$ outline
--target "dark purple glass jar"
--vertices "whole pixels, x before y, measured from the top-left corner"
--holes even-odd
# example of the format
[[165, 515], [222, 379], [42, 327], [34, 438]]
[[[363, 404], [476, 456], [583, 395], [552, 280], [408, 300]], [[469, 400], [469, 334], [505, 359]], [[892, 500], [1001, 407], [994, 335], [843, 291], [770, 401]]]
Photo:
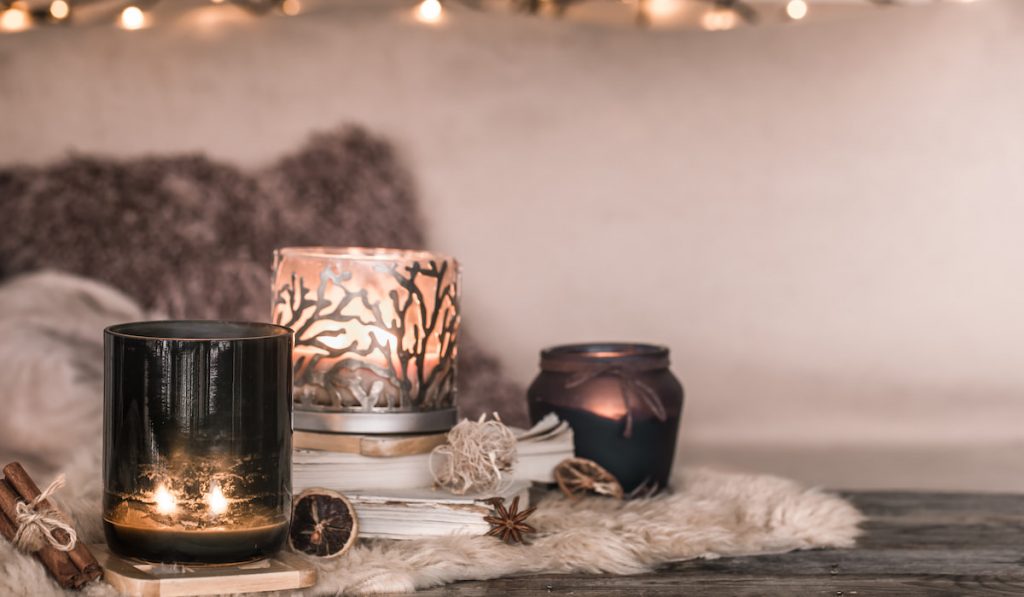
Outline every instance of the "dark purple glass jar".
[[603, 343], [558, 346], [541, 351], [541, 371], [528, 390], [530, 416], [534, 423], [551, 411], [568, 422], [574, 430], [576, 456], [596, 461], [617, 478], [626, 492], [666, 488], [670, 476], [684, 398], [682, 386], [669, 370], [669, 350], [665, 347], [645, 344]]

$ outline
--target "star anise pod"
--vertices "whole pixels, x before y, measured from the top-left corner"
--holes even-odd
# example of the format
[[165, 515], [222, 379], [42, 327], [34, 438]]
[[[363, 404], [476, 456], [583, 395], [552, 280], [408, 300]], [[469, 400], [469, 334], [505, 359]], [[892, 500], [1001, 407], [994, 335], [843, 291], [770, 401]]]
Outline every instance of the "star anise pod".
[[524, 521], [535, 511], [537, 507], [531, 507], [521, 512], [518, 511], [519, 505], [519, 496], [513, 499], [510, 507], [506, 509], [503, 498], [494, 498], [487, 501], [495, 508], [496, 516], [485, 516], [484, 520], [492, 527], [485, 535], [497, 537], [507, 544], [523, 543], [524, 535], [537, 532], [534, 528]]

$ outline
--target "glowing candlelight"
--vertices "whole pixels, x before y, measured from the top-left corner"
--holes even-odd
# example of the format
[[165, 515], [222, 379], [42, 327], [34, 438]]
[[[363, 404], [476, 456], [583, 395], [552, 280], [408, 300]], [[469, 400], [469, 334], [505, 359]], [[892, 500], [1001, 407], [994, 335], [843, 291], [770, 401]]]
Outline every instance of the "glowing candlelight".
[[160, 484], [155, 491], [154, 498], [157, 512], [161, 514], [172, 514], [176, 512], [177, 507], [175, 498], [167, 488], [162, 484]]
[[666, 486], [670, 475], [683, 403], [683, 388], [669, 370], [669, 349], [657, 345], [622, 343], [592, 343], [552, 347], [541, 352], [541, 372], [528, 389], [531, 418], [535, 423], [553, 411], [573, 428], [575, 456], [592, 460], [608, 470], [628, 493], [640, 487], [645, 491], [655, 491]]
[[215, 483], [211, 486], [211, 490], [207, 497], [207, 502], [210, 512], [214, 515], [220, 515], [225, 513], [228, 509], [229, 501], [224, 495], [219, 485]]
[[332, 333], [337, 333], [337, 335], [329, 335], [325, 333], [319, 337], [320, 342], [330, 348], [337, 349], [342, 349], [354, 342], [358, 345], [367, 345], [371, 340], [375, 340], [382, 346], [386, 346], [390, 343], [393, 356], [397, 345], [397, 339], [394, 335], [386, 331], [375, 328], [363, 327], [361, 328], [356, 328], [354, 332], [348, 333], [344, 328]]
[[[382, 248], [292, 247], [275, 251], [274, 320], [295, 330], [293, 358], [297, 429], [393, 433], [449, 428], [454, 417], [456, 340], [459, 327], [459, 266], [456, 260], [434, 253]], [[385, 415], [402, 412], [401, 419]]]
[[594, 381], [595, 391], [586, 400], [583, 405], [583, 409], [603, 418], [618, 421], [627, 415], [627, 405], [620, 386], [618, 380], [599, 379]]

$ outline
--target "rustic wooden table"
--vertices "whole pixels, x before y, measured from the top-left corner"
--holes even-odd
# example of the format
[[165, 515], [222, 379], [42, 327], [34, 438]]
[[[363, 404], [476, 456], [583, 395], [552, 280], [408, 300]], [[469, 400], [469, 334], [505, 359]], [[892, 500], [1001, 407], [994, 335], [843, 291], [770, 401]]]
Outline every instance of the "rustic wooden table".
[[869, 518], [857, 548], [848, 550], [819, 550], [767, 556], [728, 558], [677, 563], [652, 574], [625, 576], [552, 575], [510, 578], [484, 582], [463, 582], [422, 593], [418, 595], [536, 595], [561, 594], [582, 596], [703, 595], [827, 595], [838, 597], [884, 595], [1024, 595], [1024, 495], [887, 492], [844, 492]]

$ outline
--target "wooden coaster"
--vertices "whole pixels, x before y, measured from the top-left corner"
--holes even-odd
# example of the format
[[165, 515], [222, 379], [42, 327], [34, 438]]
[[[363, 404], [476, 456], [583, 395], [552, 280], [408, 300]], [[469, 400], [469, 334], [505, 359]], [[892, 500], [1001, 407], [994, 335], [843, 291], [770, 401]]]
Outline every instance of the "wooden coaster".
[[214, 565], [155, 564], [121, 557], [110, 552], [105, 544], [89, 546], [104, 569], [104, 580], [121, 593], [132, 596], [149, 597], [193, 596], [291, 590], [309, 587], [315, 584], [317, 575], [314, 567], [295, 555], [283, 552], [272, 558], [239, 564]]
[[316, 450], [357, 454], [373, 457], [393, 457], [427, 453], [437, 446], [446, 442], [447, 433], [390, 435], [367, 435], [297, 431], [293, 431], [293, 447], [297, 449]]

